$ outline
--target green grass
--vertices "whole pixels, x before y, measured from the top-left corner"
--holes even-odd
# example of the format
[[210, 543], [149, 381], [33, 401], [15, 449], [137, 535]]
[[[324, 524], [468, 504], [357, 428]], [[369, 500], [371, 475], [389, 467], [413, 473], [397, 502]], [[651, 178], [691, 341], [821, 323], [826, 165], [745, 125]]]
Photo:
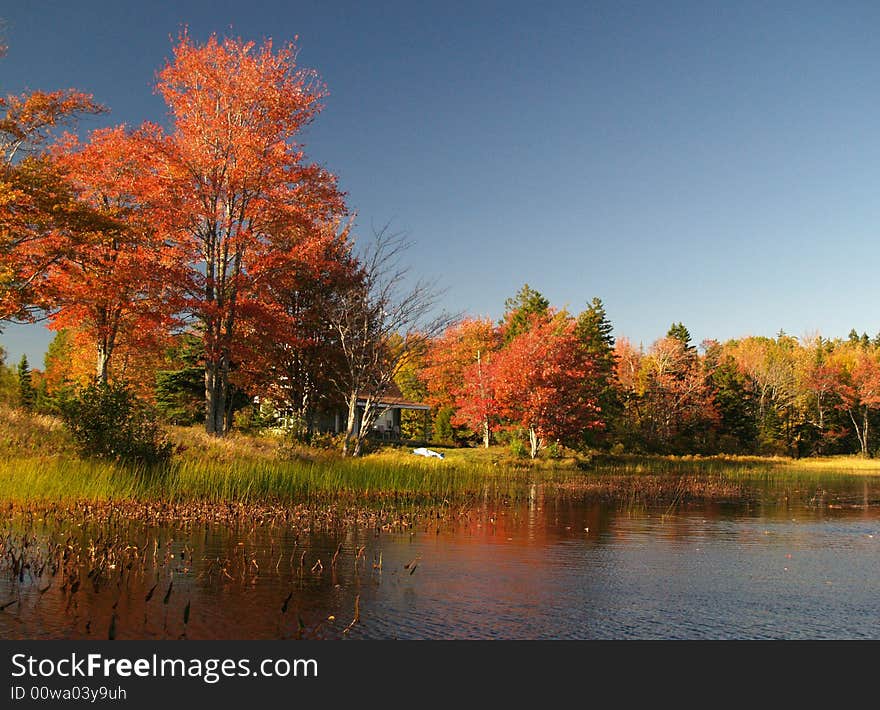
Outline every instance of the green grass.
[[9, 501], [61, 500], [154, 499], [172, 502], [195, 499], [222, 502], [228, 501], [247, 502], [270, 500], [296, 502], [348, 499], [374, 500], [395, 499], [443, 501], [478, 495], [515, 497], [526, 489], [531, 477], [521, 471], [470, 466], [441, 466], [418, 462], [397, 464], [367, 459], [354, 460], [273, 462], [269, 461], [244, 461], [229, 465], [183, 460], [163, 469], [150, 471], [127, 468], [113, 464], [67, 458], [9, 458], [0, 463], [0, 500]]
[[[721, 456], [703, 457], [579, 455], [571, 453], [563, 458], [514, 459], [506, 447], [443, 449], [444, 460], [416, 457], [407, 447], [388, 447], [360, 459], [341, 459], [337, 453], [292, 446], [270, 436], [259, 437], [234, 434], [224, 438], [209, 437], [197, 428], [172, 428], [168, 432], [177, 452], [171, 465], [159, 471], [138, 470], [108, 462], [80, 460], [75, 455], [71, 441], [57, 420], [0, 408], [0, 501], [138, 500], [236, 502], [278, 501], [288, 503], [346, 500], [356, 502], [411, 501], [452, 502], [474, 497], [515, 498], [526, 496], [532, 484], [558, 485], [561, 490], [597, 490], [601, 482], [603, 495], [621, 491], [632, 496], [643, 476], [646, 492], [658, 484], [647, 477], [668, 476], [691, 480], [695, 491], [707, 481], [805, 480], [838, 475], [880, 475], [880, 461], [849, 457], [802, 459]], [[621, 486], [607, 484], [612, 478], [627, 479]]]

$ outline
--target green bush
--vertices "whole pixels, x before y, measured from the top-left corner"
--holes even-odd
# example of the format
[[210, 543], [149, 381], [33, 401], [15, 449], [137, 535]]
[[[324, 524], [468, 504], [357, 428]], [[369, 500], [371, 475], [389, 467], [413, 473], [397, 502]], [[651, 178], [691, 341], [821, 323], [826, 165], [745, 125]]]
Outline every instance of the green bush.
[[511, 437], [509, 444], [510, 455], [516, 458], [526, 458], [530, 454], [528, 448], [523, 440], [517, 437]]
[[433, 440], [444, 443], [451, 443], [454, 437], [453, 428], [451, 422], [451, 418], [454, 411], [451, 407], [444, 407], [439, 410], [434, 420], [433, 435]]
[[564, 446], [558, 441], [554, 441], [549, 444], [546, 448], [547, 453], [547, 457], [553, 459], [559, 459], [563, 457], [565, 453]]
[[85, 458], [102, 458], [133, 463], [157, 464], [168, 460], [172, 452], [172, 444], [166, 440], [155, 411], [124, 384], [108, 384], [95, 381], [61, 404], [61, 415], [66, 427], [70, 431], [80, 455]]

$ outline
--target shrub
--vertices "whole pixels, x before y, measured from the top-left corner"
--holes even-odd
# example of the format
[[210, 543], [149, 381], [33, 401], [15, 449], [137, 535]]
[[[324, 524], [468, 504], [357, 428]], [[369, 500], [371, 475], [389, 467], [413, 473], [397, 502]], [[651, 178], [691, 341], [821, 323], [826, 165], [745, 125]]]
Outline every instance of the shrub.
[[509, 445], [509, 449], [512, 456], [516, 458], [525, 458], [529, 456], [529, 450], [523, 440], [517, 437], [511, 437]]
[[61, 415], [76, 444], [78, 452], [83, 458], [106, 458], [126, 462], [156, 464], [169, 460], [173, 446], [166, 439], [152, 407], [137, 397], [131, 389], [124, 384], [108, 384], [95, 381], [62, 404]]
[[565, 453], [563, 445], [558, 441], [554, 441], [549, 444], [546, 448], [548, 458], [555, 459], [559, 459], [563, 457]]
[[451, 422], [453, 411], [452, 407], [444, 407], [438, 411], [434, 421], [434, 426], [433, 437], [436, 442], [449, 443], [453, 441], [454, 434]]
[[336, 434], [325, 432], [312, 434], [309, 443], [311, 447], [316, 449], [331, 450], [341, 449], [344, 437], [344, 433]]

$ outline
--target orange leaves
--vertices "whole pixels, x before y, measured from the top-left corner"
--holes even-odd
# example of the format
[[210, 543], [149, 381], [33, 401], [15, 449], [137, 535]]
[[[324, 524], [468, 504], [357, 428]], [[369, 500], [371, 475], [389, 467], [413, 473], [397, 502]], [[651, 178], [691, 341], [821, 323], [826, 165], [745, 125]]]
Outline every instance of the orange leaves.
[[836, 374], [836, 388], [844, 408], [853, 410], [863, 407], [869, 409], [880, 409], [880, 363], [877, 352], [872, 349], [849, 345], [844, 345], [835, 350], [828, 367]]
[[[572, 441], [584, 430], [602, 426], [598, 406], [592, 394], [591, 379], [596, 374], [592, 357], [584, 352], [576, 336], [576, 322], [564, 314], [552, 316], [533, 316], [527, 328], [496, 353], [484, 369], [490, 383], [497, 415], [509, 425], [533, 430], [541, 439], [554, 438]], [[472, 369], [466, 373], [466, 379], [472, 377]]]
[[189, 260], [185, 289], [196, 300], [191, 304], [200, 318], [214, 319], [217, 308], [227, 316], [231, 305], [249, 296], [253, 275], [277, 268], [279, 263], [296, 257], [298, 247], [346, 212], [342, 194], [337, 190], [335, 177], [318, 166], [303, 164], [304, 155], [294, 140], [297, 132], [316, 115], [323, 90], [314, 79], [314, 72], [297, 69], [292, 45], [275, 51], [270, 41], [258, 49], [253, 43], [213, 37], [199, 47], [184, 33], [174, 51], [174, 57], [159, 74], [158, 89], [168, 104], [173, 123], [172, 133], [163, 141], [155, 134], [152, 139], [158, 159], [153, 166], [156, 189], [152, 202], [157, 218], [169, 232], [181, 255]]
[[43, 146], [48, 140], [53, 130], [68, 125], [83, 114], [95, 114], [105, 112], [105, 108], [94, 102], [92, 96], [72, 89], [49, 92], [38, 91], [18, 96], [10, 95], [0, 99], [0, 108], [4, 114], [0, 121], [0, 150], [6, 163], [11, 163], [20, 151], [30, 152]]
[[[250, 138], [249, 148], [271, 151], [276, 147], [276, 141], [290, 138], [315, 116], [321, 107], [320, 101], [326, 94], [326, 89], [318, 80], [316, 72], [296, 67], [296, 48], [292, 43], [276, 49], [270, 39], [259, 48], [252, 42], [212, 35], [204, 45], [198, 46], [184, 31], [173, 51], [173, 58], [159, 74], [158, 90], [168, 105], [176, 126], [182, 131], [197, 130], [208, 124], [217, 129], [224, 129]], [[212, 143], [216, 135], [207, 134], [202, 143], [209, 149], [223, 145], [225, 139]]]
[[428, 391], [427, 402], [437, 408], [453, 405], [457, 391], [461, 389], [463, 381], [463, 373], [470, 367], [476, 367], [478, 354], [485, 363], [491, 358], [491, 353], [500, 347], [500, 336], [489, 319], [467, 319], [446, 330], [444, 334], [432, 343], [425, 357], [425, 363], [420, 373], [420, 378], [426, 383]]
[[92, 132], [89, 143], [81, 145], [71, 138], [56, 153], [55, 159], [80, 203], [92, 212], [92, 222], [80, 225], [75, 246], [67, 258], [57, 261], [47, 271], [42, 289], [56, 309], [49, 322], [54, 329], [77, 326], [90, 336], [98, 351], [98, 375], [105, 378], [110, 359], [120, 341], [131, 342], [137, 335], [159, 328], [170, 316], [166, 280], [170, 272], [162, 268], [164, 241], [151, 224], [141, 196], [140, 180], [146, 169], [147, 154], [139, 137], [119, 127]]
[[222, 432], [228, 378], [235, 352], [248, 347], [247, 338], [275, 337], [286, 306], [273, 301], [263, 282], [281, 278], [309, 256], [309, 245], [330, 229], [335, 231], [346, 212], [343, 193], [338, 190], [336, 177], [319, 166], [307, 163], [297, 133], [318, 114], [326, 91], [314, 72], [297, 67], [293, 44], [276, 49], [269, 40], [260, 46], [237, 39], [213, 37], [199, 46], [184, 32], [174, 50], [173, 57], [159, 73], [157, 89], [168, 105], [172, 126], [167, 137], [153, 127], [148, 133], [154, 156], [147, 182], [151, 215], [155, 225], [162, 230], [183, 267], [174, 284], [183, 298], [182, 310], [201, 322], [210, 381], [208, 430]]

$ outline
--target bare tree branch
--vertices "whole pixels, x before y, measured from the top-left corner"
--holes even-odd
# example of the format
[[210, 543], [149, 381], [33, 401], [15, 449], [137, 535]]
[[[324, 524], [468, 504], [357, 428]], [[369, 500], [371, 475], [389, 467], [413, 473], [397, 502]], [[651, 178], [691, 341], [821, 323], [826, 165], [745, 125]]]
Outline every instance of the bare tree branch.
[[[359, 455], [362, 443], [377, 417], [382, 413], [381, 401], [389, 390], [400, 368], [409, 356], [425, 346], [428, 341], [459, 320], [462, 315], [436, 311], [443, 293], [433, 281], [419, 279], [412, 283], [409, 278], [410, 269], [402, 263], [402, 257], [411, 244], [402, 233], [393, 233], [388, 224], [373, 233], [373, 239], [362, 254], [359, 278], [353, 286], [341, 293], [329, 316], [329, 321], [339, 339], [344, 361], [343, 376], [334, 383], [348, 405], [346, 433], [343, 445], [343, 455]], [[358, 423], [358, 402], [363, 402], [363, 412]]]

